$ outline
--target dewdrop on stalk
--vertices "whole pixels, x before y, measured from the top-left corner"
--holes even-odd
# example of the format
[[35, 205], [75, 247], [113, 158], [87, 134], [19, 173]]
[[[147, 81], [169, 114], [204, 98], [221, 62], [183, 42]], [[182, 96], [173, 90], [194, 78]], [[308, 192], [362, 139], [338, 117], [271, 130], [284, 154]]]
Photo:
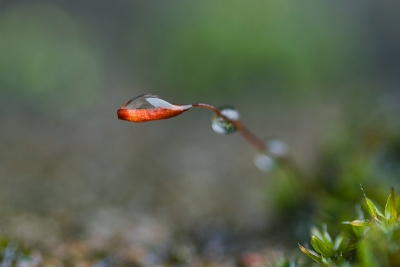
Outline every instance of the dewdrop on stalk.
[[275, 138], [271, 138], [264, 141], [265, 146], [265, 150], [260, 153], [255, 155], [254, 160], [256, 167], [262, 171], [267, 172], [271, 171], [278, 165], [278, 161], [287, 158], [289, 150], [288, 145], [283, 141]]
[[254, 163], [259, 170], [266, 172], [273, 170], [276, 165], [276, 161], [271, 157], [263, 153], [258, 153], [260, 154], [256, 154], [254, 158]]
[[[212, 118], [212, 128], [216, 133], [221, 134], [229, 134], [233, 133], [237, 131], [237, 129], [233, 124], [222, 117], [215, 114], [214, 114]], [[222, 115], [223, 115], [227, 118], [233, 121], [238, 121], [240, 118], [239, 112], [234, 108], [232, 107], [224, 107], [222, 108], [218, 108]]]
[[289, 148], [287, 144], [283, 141], [275, 138], [270, 138], [272, 139], [267, 139], [265, 142], [266, 151], [272, 156], [276, 158], [283, 158], [287, 156], [289, 152]]

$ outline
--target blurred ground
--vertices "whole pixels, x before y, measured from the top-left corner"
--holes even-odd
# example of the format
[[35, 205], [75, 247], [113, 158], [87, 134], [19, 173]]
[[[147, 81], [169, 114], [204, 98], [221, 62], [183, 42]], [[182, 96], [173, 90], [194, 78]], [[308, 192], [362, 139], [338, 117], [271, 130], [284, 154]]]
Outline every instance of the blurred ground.
[[397, 139], [399, 112], [400, 35], [398, 13], [400, 7], [397, 1], [340, 2], [327, 0], [317, 3], [300, 4], [291, 0], [278, 2], [255, 1], [250, 4], [244, 1], [119, 1], [0, 1], [0, 230], [8, 235], [51, 244], [56, 240], [110, 240], [114, 238], [135, 244], [166, 244], [178, 236], [195, 235], [200, 243], [214, 244], [235, 237], [241, 245], [250, 240], [268, 243], [268, 230], [279, 218], [272, 200], [274, 175], [259, 172], [253, 164], [254, 150], [239, 135], [219, 136], [212, 132], [209, 113], [205, 110], [192, 110], [174, 119], [143, 124], [134, 124], [117, 120], [116, 110], [132, 97], [144, 93], [161, 94], [167, 101], [184, 104], [202, 102], [217, 105], [230, 104], [238, 108], [246, 125], [261, 137], [277, 136], [289, 144], [295, 161], [308, 173], [316, 173], [321, 167], [322, 156], [342, 140], [355, 143], [367, 128], [381, 129], [384, 134], [380, 140]]

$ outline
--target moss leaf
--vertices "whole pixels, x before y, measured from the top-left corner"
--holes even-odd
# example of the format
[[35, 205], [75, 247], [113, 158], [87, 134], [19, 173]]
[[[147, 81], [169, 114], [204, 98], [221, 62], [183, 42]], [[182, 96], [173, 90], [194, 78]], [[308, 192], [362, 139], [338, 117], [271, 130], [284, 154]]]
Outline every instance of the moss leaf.
[[315, 252], [307, 249], [303, 246], [299, 244], [298, 245], [301, 251], [313, 260], [319, 263], [322, 263], [322, 259], [320, 255], [319, 255]]
[[397, 219], [397, 216], [396, 203], [394, 195], [394, 190], [392, 186], [391, 191], [391, 193], [388, 198], [385, 207], [385, 216], [387, 220], [389, 220], [393, 221]]
[[329, 258], [335, 255], [335, 252], [319, 238], [318, 237], [313, 235], [312, 237], [311, 235], [311, 244], [315, 250], [323, 256]]
[[353, 221], [343, 221], [342, 224], [348, 224], [354, 226], [369, 226], [370, 224], [371, 223], [367, 220], [355, 220]]
[[373, 217], [376, 219], [381, 220], [386, 217], [383, 216], [383, 215], [373, 203], [369, 198], [365, 197], [368, 208], [371, 215]]

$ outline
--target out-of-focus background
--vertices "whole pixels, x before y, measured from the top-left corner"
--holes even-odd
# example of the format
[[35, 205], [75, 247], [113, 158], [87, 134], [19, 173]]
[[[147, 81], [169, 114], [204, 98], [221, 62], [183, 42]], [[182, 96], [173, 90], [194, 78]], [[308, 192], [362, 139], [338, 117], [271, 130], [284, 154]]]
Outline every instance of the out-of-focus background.
[[[116, 1], [16, 1], [2, 0], [0, 6], [0, 228], [3, 234], [34, 242], [56, 243], [60, 240], [90, 239], [94, 246], [113, 240], [156, 247], [192, 237], [212, 256], [227, 248], [234, 250], [237, 244], [255, 246], [260, 243], [295, 244], [308, 239], [308, 230], [314, 221], [338, 223], [347, 219], [336, 216], [342, 208], [354, 216], [354, 205], [363, 197], [359, 183], [371, 198], [386, 196], [391, 186], [399, 187], [400, 161], [399, 117], [400, 113], [400, 1], [337, 1], [299, 2], [294, 0], [268, 1], [259, 0], [201, 1], [120, 0]], [[229, 104], [239, 109], [244, 124], [261, 138], [276, 137], [288, 143], [294, 161], [304, 174], [303, 180], [284, 174], [285, 170], [260, 171], [252, 164], [255, 151], [239, 134], [220, 136], [211, 131], [209, 110], [195, 109], [170, 120], [137, 124], [117, 120], [116, 110], [129, 99], [143, 93], [156, 93], [172, 103], [184, 104], [203, 102], [217, 106]]]

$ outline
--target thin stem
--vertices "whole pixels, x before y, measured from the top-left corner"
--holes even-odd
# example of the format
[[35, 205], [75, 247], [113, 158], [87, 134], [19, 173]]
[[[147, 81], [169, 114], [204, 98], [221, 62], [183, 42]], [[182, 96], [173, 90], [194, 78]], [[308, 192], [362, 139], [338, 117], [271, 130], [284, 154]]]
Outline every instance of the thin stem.
[[265, 145], [263, 140], [258, 137], [245, 127], [240, 120], [232, 120], [227, 117], [221, 113], [221, 111], [211, 105], [203, 103], [197, 103], [192, 105], [192, 107], [199, 107], [208, 109], [212, 111], [218, 116], [223, 118], [227, 122], [232, 124], [247, 141], [258, 150], [261, 151], [265, 151], [266, 149]]
[[[254, 134], [239, 121], [233, 121], [232, 123], [238, 130], [241, 135], [251, 144], [258, 150], [261, 151], [265, 151], [266, 149], [265, 142]], [[226, 118], [225, 116], [224, 119]]]

